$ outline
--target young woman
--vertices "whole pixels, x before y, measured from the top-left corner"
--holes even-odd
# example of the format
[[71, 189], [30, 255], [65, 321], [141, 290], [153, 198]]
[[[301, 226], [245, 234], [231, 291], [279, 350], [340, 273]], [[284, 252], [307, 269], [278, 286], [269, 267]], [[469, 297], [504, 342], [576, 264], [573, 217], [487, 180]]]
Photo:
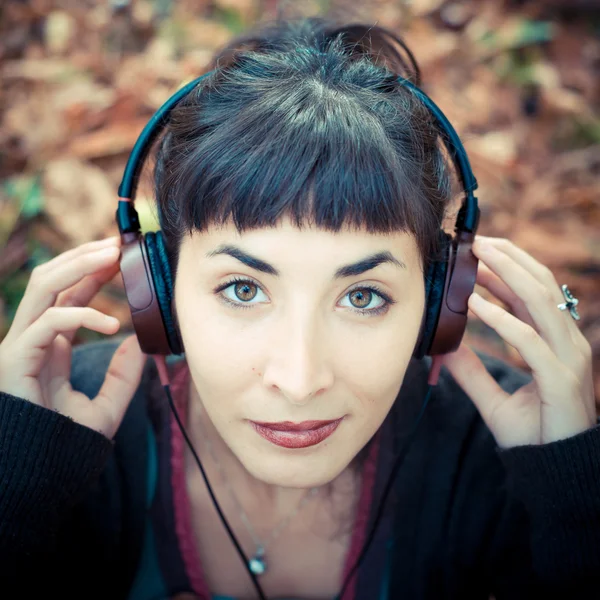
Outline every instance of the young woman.
[[363, 26], [339, 28], [317, 18], [277, 24], [235, 42], [215, 59], [215, 74], [174, 109], [155, 158], [156, 201], [174, 280], [174, 316], [185, 352], [167, 361], [173, 399], [221, 509], [249, 564], [244, 566], [164, 396], [155, 365], [141, 350], [136, 337], [70, 347], [79, 326], [114, 335], [120, 323], [86, 306], [99, 289], [118, 272], [121, 240], [117, 237], [79, 246], [36, 268], [0, 352], [0, 579], [19, 595], [56, 593], [65, 598], [258, 598], [282, 598], [321, 599], [489, 599], [595, 597], [600, 579], [600, 440], [593, 395], [590, 348], [564, 304], [563, 292], [548, 269], [507, 240], [478, 237], [472, 249], [480, 262], [477, 281], [513, 310], [507, 311], [473, 294], [468, 307], [524, 356], [532, 377], [465, 346], [447, 355], [425, 415], [396, 475], [389, 476], [423, 404], [431, 358], [412, 357], [426, 305], [424, 274], [438, 251], [438, 233], [451, 201], [450, 170], [429, 110], [397, 79], [391, 68], [419, 84], [419, 71], [401, 59], [385, 29]]

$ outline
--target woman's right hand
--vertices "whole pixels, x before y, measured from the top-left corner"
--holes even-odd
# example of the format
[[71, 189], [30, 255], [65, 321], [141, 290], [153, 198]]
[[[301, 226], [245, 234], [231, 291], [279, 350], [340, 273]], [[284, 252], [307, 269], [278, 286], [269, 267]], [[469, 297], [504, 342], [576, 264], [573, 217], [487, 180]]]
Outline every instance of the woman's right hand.
[[82, 327], [110, 335], [116, 333], [120, 326], [119, 321], [87, 306], [103, 285], [112, 279], [119, 270], [120, 238], [116, 236], [103, 240], [87, 243], [63, 253], [48, 262], [34, 268], [22, 299], [8, 333], [0, 345], [0, 390], [60, 413], [112, 439], [139, 384], [146, 357], [141, 351], [135, 335], [127, 337], [118, 347], [110, 363], [98, 395], [92, 401], [80, 392], [73, 390], [70, 384], [72, 341], [77, 330]]

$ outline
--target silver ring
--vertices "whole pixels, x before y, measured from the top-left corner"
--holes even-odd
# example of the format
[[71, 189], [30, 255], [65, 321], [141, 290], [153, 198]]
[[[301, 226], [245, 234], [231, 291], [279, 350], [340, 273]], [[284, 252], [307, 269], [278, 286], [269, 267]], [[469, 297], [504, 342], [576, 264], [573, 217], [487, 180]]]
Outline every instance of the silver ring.
[[579, 300], [572, 295], [566, 284], [562, 284], [561, 289], [566, 302], [556, 305], [562, 311], [569, 310], [570, 313], [573, 319], [577, 321], [580, 320], [580, 316], [575, 307], [579, 304]]

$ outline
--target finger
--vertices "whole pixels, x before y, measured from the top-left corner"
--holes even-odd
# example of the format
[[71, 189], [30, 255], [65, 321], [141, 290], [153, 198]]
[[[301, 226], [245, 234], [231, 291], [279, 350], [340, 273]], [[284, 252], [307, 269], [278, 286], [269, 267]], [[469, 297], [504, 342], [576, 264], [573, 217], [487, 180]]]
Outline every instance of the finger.
[[[516, 295], [522, 299], [538, 330], [543, 338], [554, 352], [565, 364], [572, 365], [576, 348], [563, 315], [556, 308], [552, 292], [542, 284], [527, 270], [506, 254], [490, 244], [485, 244], [480, 240], [472, 246], [474, 254], [490, 268], [495, 274], [499, 276]], [[531, 329], [530, 325], [522, 324]]]
[[87, 307], [51, 307], [28, 328], [17, 340], [18, 347], [22, 349], [28, 354], [33, 350], [45, 350], [53, 343], [57, 336], [84, 327], [108, 335], [116, 333], [121, 325], [118, 319], [104, 314], [97, 310]]
[[[62, 253], [51, 260], [35, 268], [32, 272], [27, 288], [30, 289], [32, 285], [32, 280], [35, 276], [36, 280], [44, 278], [46, 273], [53, 270], [57, 267], [74, 260], [87, 254], [94, 253], [106, 249], [114, 247], [119, 248], [121, 243], [120, 236], [113, 236], [100, 240], [94, 241], [81, 245]], [[19, 335], [28, 324], [22, 315], [27, 314], [30, 301], [26, 290], [25, 295], [22, 301], [19, 305], [16, 313], [13, 319], [11, 328], [7, 334], [6, 337]]]
[[[535, 258], [506, 238], [489, 237], [477, 235], [475, 240], [481, 240], [491, 245], [505, 253], [533, 275], [538, 281], [544, 285], [548, 285], [553, 284], [557, 290], [558, 286], [550, 269], [535, 259]], [[563, 295], [560, 293], [557, 299], [557, 303]]]
[[[120, 265], [118, 261], [113, 264], [91, 275], [86, 276], [79, 282], [68, 290], [60, 293], [57, 298], [55, 305], [64, 307], [77, 306], [87, 306], [105, 284], [111, 280], [119, 271]], [[72, 342], [76, 332], [75, 331], [65, 334], [66, 339], [70, 342]]]
[[46, 263], [49, 267], [52, 263], [52, 268], [53, 268], [78, 257], [91, 252], [95, 252], [104, 248], [113, 247], [120, 247], [121, 243], [120, 235], [110, 237], [85, 243], [63, 252]]
[[505, 341], [516, 349], [531, 369], [535, 377], [541, 379], [547, 386], [553, 374], [563, 373], [560, 362], [557, 356], [536, 330], [502, 308], [486, 300], [474, 292], [470, 297], [468, 303], [469, 308], [485, 323], [497, 332]]
[[449, 370], [454, 378], [473, 402], [488, 428], [493, 431], [494, 415], [510, 395], [504, 391], [487, 370], [480, 359], [472, 349], [462, 342], [456, 352], [443, 355], [443, 363]]
[[141, 351], [136, 335], [130, 335], [118, 347], [110, 362], [103, 384], [94, 402], [105, 407], [115, 423], [120, 423], [129, 403], [140, 383], [143, 369], [147, 356]]
[[20, 335], [48, 309], [54, 305], [59, 293], [73, 285], [88, 275], [117, 262], [120, 252], [116, 246], [101, 249], [95, 252], [86, 253], [68, 261], [64, 261], [55, 268], [47, 268], [51, 262], [37, 267], [33, 270], [24, 295], [7, 336], [12, 340]]
[[47, 368], [47, 373], [42, 372], [40, 375], [40, 381], [42, 385], [42, 389], [47, 389], [50, 397], [57, 398], [60, 396], [59, 391], [65, 388], [70, 391], [71, 388], [70, 383], [72, 352], [72, 345], [70, 340], [68, 340], [64, 334], [59, 334], [52, 343], [51, 348], [51, 353], [48, 359]]
[[519, 319], [533, 327], [536, 326], [523, 301], [496, 275], [484, 263], [480, 261], [478, 267], [476, 283], [489, 291], [506, 305], [510, 307], [511, 310]]
[[[476, 236], [476, 239], [481, 238], [482, 241], [488, 242], [512, 258], [519, 264], [530, 272], [537, 280], [548, 288], [552, 295], [556, 305], [565, 302], [561, 288], [557, 282], [555, 277], [551, 270], [537, 260], [531, 255], [506, 238], [500, 238], [480, 236]], [[567, 321], [567, 326], [572, 336], [573, 340], [581, 349], [586, 339], [577, 324], [573, 319], [569, 318]]]
[[66, 307], [73, 306], [87, 306], [89, 303], [104, 285], [111, 280], [120, 271], [120, 263], [117, 261], [90, 275], [85, 276], [82, 280], [67, 290], [60, 292], [54, 305]]

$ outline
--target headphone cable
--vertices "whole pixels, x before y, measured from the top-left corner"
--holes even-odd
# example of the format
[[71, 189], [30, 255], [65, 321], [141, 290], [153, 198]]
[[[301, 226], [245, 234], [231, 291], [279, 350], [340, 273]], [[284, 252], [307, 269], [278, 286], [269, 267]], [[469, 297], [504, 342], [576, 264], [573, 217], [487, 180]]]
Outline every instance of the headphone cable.
[[[404, 448], [397, 458], [392, 469], [384, 490], [374, 521], [366, 541], [357, 560], [346, 577], [339, 594], [335, 596], [335, 600], [342, 600], [344, 593], [352, 578], [362, 562], [372, 542], [394, 479], [410, 447], [411, 443], [431, 396], [432, 389], [437, 383], [441, 366], [441, 357], [434, 356], [428, 379], [428, 387], [420, 413], [415, 423]], [[226, 530], [244, 565], [261, 600], [268, 600], [256, 576], [250, 569], [248, 559], [225, 517], [216, 498], [201, 462], [189, 438], [181, 421], [173, 400], [170, 390], [170, 383], [165, 358], [161, 355], [151, 355], [155, 362], [161, 383], [169, 401], [169, 404], [184, 438], [199, 468], [210, 495], [212, 501]]]
[[344, 582], [341, 590], [334, 600], [342, 600], [346, 588], [362, 562], [373, 540], [379, 522], [383, 514], [386, 501], [398, 471], [410, 447], [416, 431], [430, 399], [432, 390], [436, 386], [441, 366], [441, 357], [435, 356], [434, 355], [428, 378], [428, 384], [427, 391], [424, 398], [420, 413], [414, 424], [407, 441], [402, 451], [397, 457], [388, 479], [381, 498], [373, 524], [359, 556], [349, 573]]
[[168, 398], [170, 407], [187, 444], [199, 468], [213, 503], [225, 528], [243, 563], [261, 600], [267, 600], [255, 574], [249, 568], [249, 561], [240, 545], [224, 515], [211, 486], [201, 462], [184, 428], [173, 400], [170, 390], [170, 382], [166, 363], [165, 356], [161, 355], [151, 355], [155, 362], [161, 383]]

